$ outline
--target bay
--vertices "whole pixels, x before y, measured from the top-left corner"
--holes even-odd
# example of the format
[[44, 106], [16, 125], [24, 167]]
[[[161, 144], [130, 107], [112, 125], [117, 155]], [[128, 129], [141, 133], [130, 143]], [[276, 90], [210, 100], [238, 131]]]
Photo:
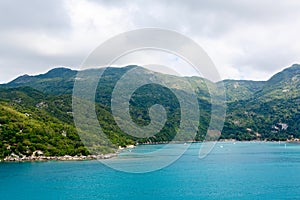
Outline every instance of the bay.
[[[208, 156], [203, 159], [199, 159], [198, 154], [201, 143], [195, 143], [175, 162], [169, 166], [153, 172], [137, 174], [127, 173], [112, 169], [98, 161], [33, 162], [21, 163], [0, 163], [0, 199], [74, 199], [122, 199], [173, 199], [187, 200], [210, 199], [300, 199], [300, 145], [289, 143], [265, 142], [219, 142]], [[141, 145], [131, 151], [137, 152], [154, 151], [163, 145]], [[126, 150], [117, 159], [121, 159], [126, 164], [126, 159], [130, 159], [130, 152]], [[183, 144], [172, 144], [175, 150], [178, 146]]]

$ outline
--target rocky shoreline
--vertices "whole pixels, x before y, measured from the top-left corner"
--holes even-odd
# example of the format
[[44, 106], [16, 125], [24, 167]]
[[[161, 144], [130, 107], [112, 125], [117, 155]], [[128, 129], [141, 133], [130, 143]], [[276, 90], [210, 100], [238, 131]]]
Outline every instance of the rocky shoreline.
[[112, 153], [108, 154], [95, 155], [81, 156], [71, 156], [67, 155], [63, 156], [31, 156], [27, 157], [27, 156], [20, 157], [16, 155], [7, 156], [7, 157], [2, 160], [0, 160], [0, 162], [25, 162], [44, 161], [75, 161], [88, 160], [105, 159], [109, 159], [117, 156], [117, 153]]
[[123, 148], [121, 147], [114, 153], [103, 154], [97, 155], [89, 155], [85, 156], [81, 155], [69, 156], [71, 155], [57, 156], [44, 156], [43, 152], [39, 150], [34, 151], [32, 155], [30, 156], [21, 155], [21, 156], [14, 153], [8, 156], [3, 159], [0, 159], [0, 162], [26, 162], [45, 161], [77, 161], [90, 160], [105, 159], [109, 159], [115, 157], [117, 157], [121, 150], [126, 149], [130, 149], [135, 148], [135, 145], [127, 145], [127, 146]]
[[[128, 145], [127, 147], [123, 148], [119, 147], [119, 150], [115, 153], [103, 154], [97, 155], [77, 156], [79, 155], [73, 156], [68, 155], [60, 156], [43, 156], [41, 151], [36, 151], [30, 156], [19, 156], [15, 154], [11, 154], [11, 155], [4, 158], [5, 159], [0, 159], [0, 162], [25, 162], [46, 161], [79, 161], [90, 160], [105, 159], [109, 159], [115, 157], [117, 157], [120, 152], [121, 151], [125, 149], [130, 149], [135, 148], [135, 145]], [[234, 139], [225, 139], [223, 140], [218, 141], [221, 142], [244, 142], [242, 141], [238, 141]], [[283, 142], [300, 144], [300, 140], [288, 140], [286, 141], [281, 141]], [[141, 145], [149, 145], [162, 144], [166, 144], [157, 142], [155, 143], [144, 143]], [[246, 141], [249, 142], [271, 142], [273, 141], [269, 141], [263, 140], [265, 141], [257, 140], [253, 140], [251, 141]], [[189, 141], [192, 143], [198, 143], [195, 141]], [[174, 144], [179, 143], [183, 143], [181, 142], [173, 142]]]

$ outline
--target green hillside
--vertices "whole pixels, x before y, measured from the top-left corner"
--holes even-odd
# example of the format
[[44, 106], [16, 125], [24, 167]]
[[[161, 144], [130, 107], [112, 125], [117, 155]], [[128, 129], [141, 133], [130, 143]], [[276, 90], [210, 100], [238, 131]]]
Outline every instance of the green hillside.
[[246, 100], [252, 98], [254, 94], [258, 92], [262, 89], [265, 84], [265, 82], [263, 81], [256, 81], [236, 80], [225, 80], [221, 82], [223, 83], [225, 88], [226, 88], [226, 92], [227, 100], [228, 102], [232, 102], [242, 100]]
[[[188, 85], [192, 86], [192, 90], [195, 92], [199, 107], [199, 126], [193, 128], [198, 132], [193, 139], [199, 141], [204, 140], [206, 132], [210, 119], [210, 96], [206, 84], [215, 84], [200, 77], [179, 77], [151, 72], [141, 68], [136, 78], [142, 80], [149, 78], [154, 78], [170, 86], [169, 88], [154, 84], [145, 85], [134, 92], [130, 100], [129, 112], [133, 121], [140, 126], [145, 126], [150, 123], [149, 108], [156, 104], [162, 105], [166, 110], [167, 121], [162, 129], [154, 136], [142, 138], [137, 138], [124, 133], [117, 124], [112, 114], [111, 101], [112, 93], [119, 80], [129, 70], [137, 68], [137, 66], [130, 66], [122, 68], [107, 68], [99, 81], [95, 98], [96, 102], [95, 106], [99, 122], [106, 136], [113, 143], [108, 145], [103, 138], [95, 136], [88, 131], [75, 129], [72, 110], [72, 94], [74, 81], [78, 71], [62, 68], [54, 69], [45, 74], [34, 76], [24, 75], [7, 84], [0, 85], [0, 158], [13, 154], [30, 156], [36, 150], [42, 150], [45, 155], [85, 155], [91, 153], [105, 153], [112, 152], [119, 146], [125, 146], [130, 144], [152, 142], [166, 142], [172, 140], [180, 125], [180, 106], [178, 100], [173, 92], [181, 94], [185, 102], [189, 102], [190, 93], [188, 89]], [[299, 89], [300, 65], [294, 65], [277, 74], [267, 81], [250, 81], [226, 80], [216, 84], [225, 84], [227, 99], [227, 116], [221, 139], [254, 140], [254, 139], [283, 140], [300, 137], [299, 129], [300, 117], [300, 93]], [[88, 87], [89, 81], [96, 77], [100, 69], [86, 70], [86, 77], [79, 81], [85, 81]], [[90, 153], [84, 146], [81, 139], [88, 140]], [[81, 131], [84, 138], [79, 138], [77, 131]], [[197, 124], [196, 121], [191, 120], [185, 123]], [[97, 127], [89, 126], [90, 130], [96, 130]], [[181, 136], [182, 141], [189, 137]], [[125, 123], [130, 130], [131, 126]]]
[[27, 86], [31, 87], [35, 89], [43, 92], [49, 94], [59, 95], [64, 94], [71, 94], [72, 92], [75, 76], [76, 78], [77, 71], [65, 68], [56, 68], [51, 70], [45, 74], [34, 76], [25, 75], [21, 76], [10, 82], [8, 84], [2, 85], [2, 87], [13, 88]]
[[[294, 65], [278, 73], [265, 82], [261, 89], [254, 93], [250, 99], [229, 103], [227, 117], [226, 125], [223, 132], [223, 137], [228, 138], [244, 139], [243, 138], [255, 139], [259, 138], [281, 140], [296, 138], [300, 137], [299, 127], [300, 117], [299, 113], [300, 109], [300, 80], [299, 82], [300, 74], [300, 65], [294, 64]], [[288, 127], [282, 128], [283, 125]], [[262, 135], [259, 137], [256, 135]]]
[[[46, 97], [41, 93], [35, 90], [29, 88], [9, 89], [10, 90], [0, 89], [0, 97], [1, 95], [0, 107], [0, 159], [12, 154], [31, 156], [35, 150], [39, 150], [43, 151], [45, 156], [54, 155], [52, 156], [69, 155], [87, 155], [88, 151], [83, 145], [79, 138], [73, 125], [64, 121], [70, 121], [70, 117], [66, 117], [62, 121], [46, 111], [54, 107], [51, 105], [52, 99]], [[57, 110], [56, 105], [54, 110]], [[61, 117], [62, 120], [65, 117]]]

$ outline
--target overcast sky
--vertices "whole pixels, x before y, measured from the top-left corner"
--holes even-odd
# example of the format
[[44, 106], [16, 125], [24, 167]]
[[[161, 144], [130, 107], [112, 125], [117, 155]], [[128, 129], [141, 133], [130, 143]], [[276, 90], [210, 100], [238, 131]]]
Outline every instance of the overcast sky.
[[[93, 49], [114, 35], [139, 28], [154, 27], [170, 29], [186, 35], [198, 43], [209, 55], [217, 67], [223, 79], [242, 79], [265, 80], [275, 73], [294, 63], [300, 63], [300, 1], [247, 0], [249, 1], [231, 0], [183, 1], [179, 0], [167, 1], [131, 1], [61, 0], [38, 1], [30, 0], [25, 1], [9, 0], [0, 0], [0, 82], [7, 82], [23, 74], [36, 74], [43, 73], [52, 68], [59, 66], [65, 66], [77, 69]], [[146, 62], [147, 58], [139, 57]]]

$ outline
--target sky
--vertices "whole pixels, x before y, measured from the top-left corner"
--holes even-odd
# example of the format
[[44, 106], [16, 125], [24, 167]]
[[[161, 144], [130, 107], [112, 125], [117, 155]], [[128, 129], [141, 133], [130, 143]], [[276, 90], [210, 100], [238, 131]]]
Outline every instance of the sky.
[[[133, 0], [129, 1], [65, 0], [47, 0], [43, 1], [33, 0], [22, 1], [12, 0], [0, 0], [0, 83], [4, 83], [12, 80], [20, 75], [27, 74], [33, 75], [43, 73], [54, 67], [63, 66], [75, 69], [80, 69], [81, 64], [95, 48], [112, 37], [121, 33], [142, 28], [152, 27], [173, 30], [190, 38], [200, 45], [213, 61], [222, 79], [231, 79], [266, 80], [275, 73], [295, 63], [300, 63], [300, 42], [299, 38], [300, 28], [300, 1], [292, 0], [283, 1], [263, 0], [207, 0], [199, 1], [195, 0], [185, 1], [177, 0], [169, 1], [157, 0], [145, 1]], [[123, 59], [123, 64], [154, 64], [153, 55], [140, 53], [138, 57], [132, 56], [128, 59]], [[164, 63], [166, 55], [162, 53], [154, 61]], [[182, 62], [174, 62], [178, 59], [171, 59], [170, 65], [185, 66]], [[187, 75], [193, 75], [190, 70], [186, 70]]]

